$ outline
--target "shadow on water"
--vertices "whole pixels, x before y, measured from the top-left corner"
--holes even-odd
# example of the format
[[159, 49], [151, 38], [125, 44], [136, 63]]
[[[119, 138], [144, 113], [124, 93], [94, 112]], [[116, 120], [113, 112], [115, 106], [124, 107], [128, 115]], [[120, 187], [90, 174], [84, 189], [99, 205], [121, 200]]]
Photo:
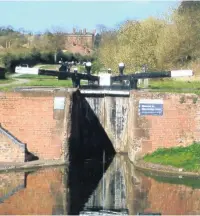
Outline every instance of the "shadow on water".
[[72, 117], [71, 115], [72, 123], [71, 134], [69, 148], [69, 154], [70, 162], [68, 174], [68, 182], [70, 202], [69, 207], [69, 214], [79, 214], [83, 210], [84, 206], [102, 178], [107, 169], [111, 163], [115, 155], [115, 151], [112, 144], [97, 117], [92, 109], [84, 97], [79, 92], [75, 92], [73, 98]]
[[[109, 166], [112, 160], [113, 159], [110, 159], [105, 161], [105, 165], [103, 161], [93, 160], [87, 160], [84, 162], [79, 164], [75, 163], [76, 164], [71, 164], [69, 168], [69, 178], [68, 182], [70, 202], [69, 206], [69, 210], [68, 214], [71, 215], [76, 215], [80, 213], [83, 209], [89, 198], [95, 190], [96, 189], [99, 182], [102, 178], [105, 172]], [[104, 168], [103, 170], [103, 164]]]

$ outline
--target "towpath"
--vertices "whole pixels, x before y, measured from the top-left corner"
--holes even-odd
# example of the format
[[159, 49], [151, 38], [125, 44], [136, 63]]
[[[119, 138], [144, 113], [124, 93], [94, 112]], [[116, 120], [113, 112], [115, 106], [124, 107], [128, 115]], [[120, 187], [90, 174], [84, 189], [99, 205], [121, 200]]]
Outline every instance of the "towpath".
[[16, 78], [22, 74], [14, 74], [10, 76], [13, 80], [14, 78], [14, 81], [12, 82], [0, 84], [0, 87], [4, 87], [13, 85], [17, 85], [24, 84], [30, 82], [30, 79], [18, 79]]

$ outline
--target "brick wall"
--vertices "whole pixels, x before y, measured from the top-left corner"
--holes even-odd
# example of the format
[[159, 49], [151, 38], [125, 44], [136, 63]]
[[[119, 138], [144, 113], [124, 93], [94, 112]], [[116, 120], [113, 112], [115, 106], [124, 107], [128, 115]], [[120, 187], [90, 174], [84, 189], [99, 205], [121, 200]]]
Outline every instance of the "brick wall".
[[[0, 199], [6, 197], [3, 203], [0, 203], [0, 215], [35, 215], [54, 215], [64, 214], [65, 205], [68, 205], [64, 199], [64, 194], [63, 175], [61, 169], [52, 168], [54, 169], [49, 169], [41, 170], [37, 172], [31, 173], [26, 177], [27, 174], [23, 173], [16, 174], [14, 175], [9, 173], [5, 174], [0, 174], [1, 181], [0, 188]], [[25, 184], [23, 189], [18, 187], [24, 182], [26, 181], [26, 186]], [[10, 191], [15, 191], [17, 187], [19, 189], [10, 195]]]
[[70, 34], [72, 35], [67, 35], [66, 38], [66, 46], [70, 44], [76, 43], [74, 44], [84, 46], [86, 45], [90, 48], [93, 48], [94, 42], [94, 35], [92, 34], [85, 34], [87, 35], [79, 34]]
[[[23, 91], [12, 93], [0, 93], [0, 122], [2, 126], [23, 143], [27, 144], [28, 150], [40, 159], [57, 159], [69, 157], [68, 151], [70, 139], [79, 137], [76, 133], [70, 134], [72, 128], [82, 128], [81, 124], [86, 128], [81, 132], [83, 137], [82, 141], [88, 144], [88, 139], [92, 139], [91, 132], [87, 135], [83, 131], [88, 132], [91, 130], [94, 132], [95, 123], [91, 124], [84, 122], [80, 123], [80, 119], [86, 119], [86, 114], [77, 106], [81, 101], [74, 103], [74, 117], [71, 112], [72, 108], [72, 93], [75, 91], [68, 92], [68, 90], [60, 91], [56, 90], [52, 91], [41, 91]], [[132, 91], [129, 98], [122, 103], [123, 107], [119, 109], [119, 102], [117, 102], [118, 108], [114, 106], [115, 111], [121, 112], [121, 116], [125, 116], [122, 121], [120, 117], [117, 125], [126, 137], [122, 140], [127, 140], [126, 145], [129, 156], [132, 161], [145, 154], [152, 152], [161, 147], [184, 146], [192, 144], [195, 141], [200, 141], [200, 110], [199, 105], [200, 101], [195, 94], [190, 94], [153, 93], [148, 92]], [[138, 116], [138, 105], [140, 99], [163, 99], [164, 104], [163, 107], [164, 111], [162, 116]], [[107, 105], [106, 108], [111, 114], [109, 115], [106, 114], [105, 122], [102, 123], [99, 115], [93, 110], [99, 119], [106, 133], [109, 134], [109, 130], [107, 122], [117, 118], [116, 115], [111, 115], [114, 112]], [[60, 95], [65, 98], [65, 108], [62, 110], [54, 110], [54, 98]], [[116, 138], [115, 143], [120, 142], [119, 131], [114, 129], [113, 136]], [[123, 114], [124, 103], [129, 103], [126, 107], [127, 113]], [[90, 152], [94, 145], [93, 141], [92, 147], [84, 150]], [[90, 107], [85, 105], [84, 110]], [[82, 117], [76, 121], [79, 115]], [[75, 143], [73, 147], [80, 144]], [[95, 109], [95, 106], [88, 109]], [[94, 135], [93, 138], [98, 141]], [[77, 149], [77, 152], [83, 152]], [[81, 148], [85, 145], [80, 145]], [[99, 129], [97, 132], [100, 133]]]
[[12, 139], [5, 134], [4, 133], [1, 133], [1, 130], [4, 132], [2, 128], [0, 128], [0, 152], [1, 153], [0, 162], [24, 162], [25, 160], [25, 145], [21, 143], [17, 142], [19, 141], [14, 141], [14, 139]]
[[[200, 115], [199, 98], [194, 94], [183, 94], [161, 93], [152, 93], [132, 91], [130, 99], [129, 120], [128, 124], [129, 126], [128, 137], [129, 135], [129, 156], [132, 161], [134, 161], [136, 154], [139, 156], [152, 152], [159, 148], [163, 147], [186, 146], [191, 144], [195, 141], [200, 141]], [[138, 105], [140, 99], [163, 99], [163, 116], [138, 116]]]
[[[28, 92], [4, 93], [0, 93], [0, 122], [3, 128], [7, 130], [23, 143], [27, 144], [28, 151], [41, 159], [59, 159], [64, 157], [63, 153], [64, 149], [65, 138], [67, 135], [67, 128], [65, 119], [67, 118], [66, 114], [69, 113], [65, 110], [54, 110], [54, 98], [56, 93], [45, 91], [26, 91]], [[67, 110], [69, 106], [70, 97], [68, 93], [64, 95], [65, 96], [67, 103], [65, 107]], [[10, 155], [11, 159], [14, 155]]]

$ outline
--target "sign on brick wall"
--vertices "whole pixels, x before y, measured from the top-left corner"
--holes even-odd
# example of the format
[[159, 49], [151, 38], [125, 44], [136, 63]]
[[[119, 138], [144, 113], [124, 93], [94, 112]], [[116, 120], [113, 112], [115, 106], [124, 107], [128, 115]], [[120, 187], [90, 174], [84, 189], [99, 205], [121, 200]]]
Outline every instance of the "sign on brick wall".
[[63, 110], [65, 105], [65, 97], [55, 97], [54, 100], [54, 111], [55, 109], [58, 110]]
[[161, 116], [163, 115], [163, 100], [157, 99], [141, 99], [139, 102], [139, 115], [142, 116], [146, 115]]

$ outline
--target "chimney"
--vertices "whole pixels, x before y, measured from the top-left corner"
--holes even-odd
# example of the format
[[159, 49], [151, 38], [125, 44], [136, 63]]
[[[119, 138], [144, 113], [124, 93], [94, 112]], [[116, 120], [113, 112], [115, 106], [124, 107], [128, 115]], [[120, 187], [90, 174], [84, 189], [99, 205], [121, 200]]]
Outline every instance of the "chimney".
[[76, 34], [76, 30], [77, 29], [73, 28], [73, 34]]
[[83, 34], [86, 34], [86, 28], [83, 29]]

